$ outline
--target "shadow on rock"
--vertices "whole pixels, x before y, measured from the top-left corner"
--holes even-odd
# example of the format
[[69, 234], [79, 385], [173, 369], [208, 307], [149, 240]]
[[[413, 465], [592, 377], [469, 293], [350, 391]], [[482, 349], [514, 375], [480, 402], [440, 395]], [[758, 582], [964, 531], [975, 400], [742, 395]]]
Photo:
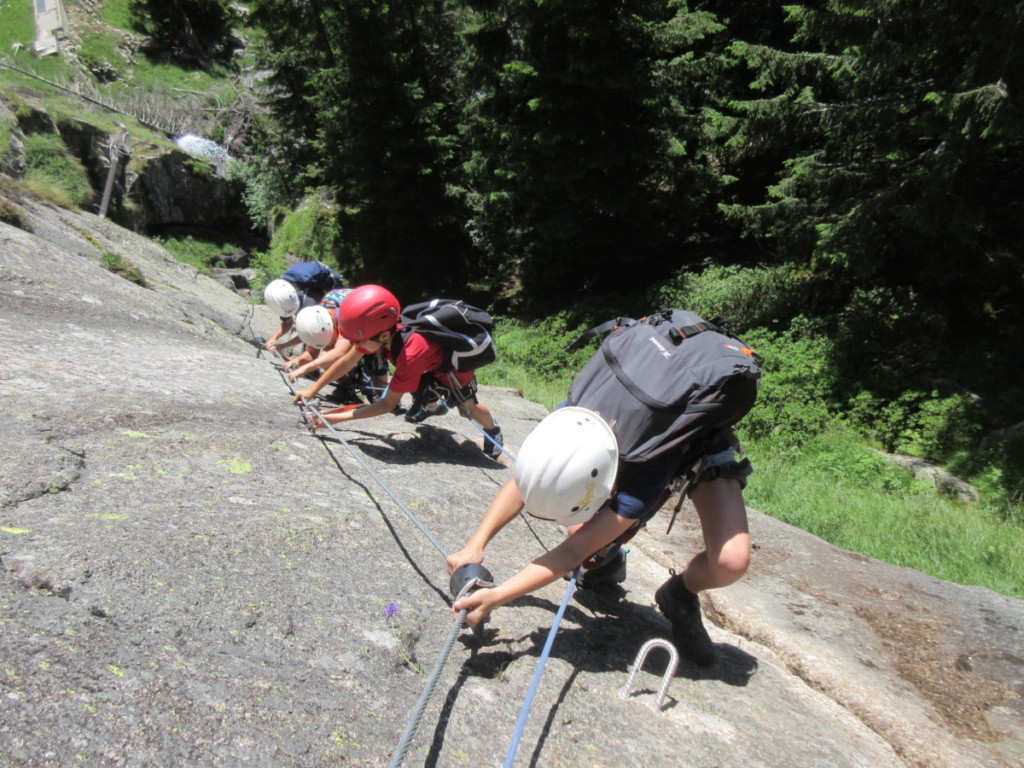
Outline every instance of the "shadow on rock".
[[[591, 613], [569, 604], [563, 618], [576, 626], [560, 626], [550, 656], [566, 661], [578, 670], [596, 673], [629, 672], [642, 646], [652, 638], [671, 639], [671, 626], [657, 609], [620, 599], [613, 594], [576, 590], [574, 598]], [[488, 678], [499, 677], [510, 664], [525, 656], [539, 657], [547, 639], [549, 628], [539, 629], [513, 641], [517, 643], [530, 639], [531, 645], [522, 651], [483, 650], [497, 639], [498, 629], [488, 626], [479, 637], [462, 636], [463, 643], [474, 650], [474, 656], [466, 663], [472, 675]], [[717, 643], [718, 657], [712, 667], [700, 667], [681, 656], [676, 675], [694, 680], [717, 680], [732, 686], [746, 686], [757, 670], [759, 664], [754, 656], [731, 645]], [[511, 602], [508, 606], [535, 607], [556, 612], [558, 606], [547, 600], [528, 595]], [[644, 668], [653, 674], [663, 674], [668, 664], [667, 654], [654, 653], [650, 656]], [[626, 590], [616, 589], [624, 595]]]
[[[476, 444], [468, 442], [464, 436], [444, 429], [428, 426], [419, 426], [415, 433], [397, 432], [386, 435], [350, 429], [339, 432], [346, 442], [359, 449], [367, 458], [394, 465], [411, 465], [428, 463], [446, 465], [454, 465], [487, 469], [501, 469], [504, 465], [484, 455]], [[338, 444], [338, 440], [329, 434], [321, 434], [324, 441]]]

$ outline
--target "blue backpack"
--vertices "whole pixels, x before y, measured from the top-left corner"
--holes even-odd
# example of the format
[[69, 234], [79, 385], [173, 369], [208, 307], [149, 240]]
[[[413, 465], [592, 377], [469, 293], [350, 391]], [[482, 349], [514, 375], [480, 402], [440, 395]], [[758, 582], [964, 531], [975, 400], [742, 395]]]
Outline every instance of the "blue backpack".
[[344, 280], [343, 276], [320, 262], [298, 262], [283, 273], [281, 278], [293, 284], [299, 292], [302, 292], [318, 301], [335, 288], [344, 288]]

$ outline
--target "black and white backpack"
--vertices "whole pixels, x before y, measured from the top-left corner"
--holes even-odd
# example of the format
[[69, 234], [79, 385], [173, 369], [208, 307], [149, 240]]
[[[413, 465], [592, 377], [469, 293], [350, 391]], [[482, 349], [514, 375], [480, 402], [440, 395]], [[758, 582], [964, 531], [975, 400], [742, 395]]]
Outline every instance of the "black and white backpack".
[[431, 301], [410, 305], [404, 308], [401, 315], [402, 339], [410, 332], [417, 332], [440, 343], [446, 349], [446, 368], [460, 372], [471, 372], [495, 361], [497, 353], [493, 338], [493, 319], [487, 312], [459, 300], [435, 299]]

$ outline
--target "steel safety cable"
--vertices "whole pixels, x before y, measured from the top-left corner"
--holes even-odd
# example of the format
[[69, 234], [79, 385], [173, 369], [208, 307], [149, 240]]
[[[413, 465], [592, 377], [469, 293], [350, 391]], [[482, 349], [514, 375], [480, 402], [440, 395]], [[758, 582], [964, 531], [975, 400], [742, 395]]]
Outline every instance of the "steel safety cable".
[[307, 400], [305, 396], [301, 396], [302, 403], [308, 411], [312, 413], [349, 452], [371, 476], [406, 515], [446, 559], [449, 553], [437, 539], [421, 522], [359, 454], [342, 436], [331, 424], [326, 421], [318, 408]]
[[[447, 663], [456, 638], [462, 628], [467, 611], [462, 609], [454, 622], [448, 637], [427, 680], [423, 691], [408, 722], [404, 733], [388, 767], [394, 768], [402, 764], [405, 758], [442, 672]], [[448, 553], [432, 534], [413, 514], [358, 454], [324, 418], [322, 413], [303, 396], [301, 399], [306, 409], [313, 413], [348, 450], [353, 456], [431, 542], [446, 559]], [[283, 373], [283, 368], [278, 368], [293, 394], [294, 390]], [[459, 596], [466, 593], [473, 583], [466, 584]]]
[[[521, 740], [537, 689], [562, 618], [575, 588], [580, 570], [578, 566], [573, 572], [568, 584], [561, 604], [550, 629], [529, 689], [523, 704], [503, 768], [511, 768]], [[454, 622], [452, 629], [411, 717], [399, 745], [394, 754], [388, 768], [397, 768], [404, 760], [437, 682], [446, 663], [455, 639], [462, 627], [467, 611], [463, 608]], [[303, 396], [301, 400], [308, 411], [314, 414], [320, 421], [353, 456], [431, 542], [444, 557], [448, 556], [446, 550], [368, 465], [334, 427], [323, 419], [323, 414]], [[291, 392], [296, 393], [282, 367], [275, 365]], [[490, 437], [475, 420], [469, 419], [486, 437]], [[468, 583], [459, 596], [465, 593], [472, 583]], [[503, 451], [515, 461], [515, 457], [502, 447]]]
[[412, 740], [416, 733], [437, 682], [449, 656], [455, 640], [464, 622], [467, 612], [464, 608], [459, 614], [454, 623], [443, 648], [427, 681], [398, 746], [387, 768], [396, 768], [401, 765], [407, 755]]
[[[467, 612], [464, 608], [458, 614], [443, 648], [427, 681], [400, 742], [389, 765], [392, 768], [400, 765], [405, 758], [437, 683], [450, 655], [455, 640], [464, 623]], [[349, 451], [412, 521], [427, 537], [443, 556], [448, 557], [444, 548], [395, 495], [391, 490], [329, 423], [323, 419], [323, 414], [302, 395], [301, 399], [306, 409], [314, 414]], [[457, 599], [469, 592], [473, 586], [494, 586], [477, 578], [466, 581], [459, 593]], [[291, 393], [295, 395], [295, 390], [287, 376], [282, 365], [274, 364]], [[274, 353], [283, 358], [275, 348]], [[308, 415], [304, 411], [303, 420]]]
[[[504, 768], [511, 768], [522, 737], [535, 695], [563, 615], [577, 583], [580, 568], [576, 567], [567, 586], [563, 599], [550, 630], [514, 731]], [[462, 609], [458, 617], [418, 704], [389, 768], [395, 768], [403, 761], [423, 714], [451, 648], [464, 620], [466, 611]], [[323, 419], [319, 411], [303, 397], [302, 401], [338, 439], [402, 509], [410, 519], [432, 542], [446, 558], [447, 553], [431, 534], [392, 492], [333, 427]], [[469, 419], [485, 436], [489, 437], [475, 420]], [[514, 456], [507, 454], [514, 460]]]

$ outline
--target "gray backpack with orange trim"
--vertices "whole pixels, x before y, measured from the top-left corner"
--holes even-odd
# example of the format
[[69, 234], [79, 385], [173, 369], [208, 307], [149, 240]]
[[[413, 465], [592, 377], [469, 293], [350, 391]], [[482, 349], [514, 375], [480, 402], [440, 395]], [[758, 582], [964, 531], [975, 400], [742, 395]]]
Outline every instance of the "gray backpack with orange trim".
[[684, 447], [708, 435], [737, 423], [754, 406], [761, 372], [758, 356], [735, 336], [723, 329], [724, 318], [706, 321], [694, 313], [678, 309], [666, 309], [639, 321], [620, 318], [590, 330], [567, 348], [571, 351], [599, 333], [615, 328], [571, 383], [568, 404], [585, 407], [601, 415], [610, 424], [619, 442], [620, 460], [627, 462], [640, 462]]

